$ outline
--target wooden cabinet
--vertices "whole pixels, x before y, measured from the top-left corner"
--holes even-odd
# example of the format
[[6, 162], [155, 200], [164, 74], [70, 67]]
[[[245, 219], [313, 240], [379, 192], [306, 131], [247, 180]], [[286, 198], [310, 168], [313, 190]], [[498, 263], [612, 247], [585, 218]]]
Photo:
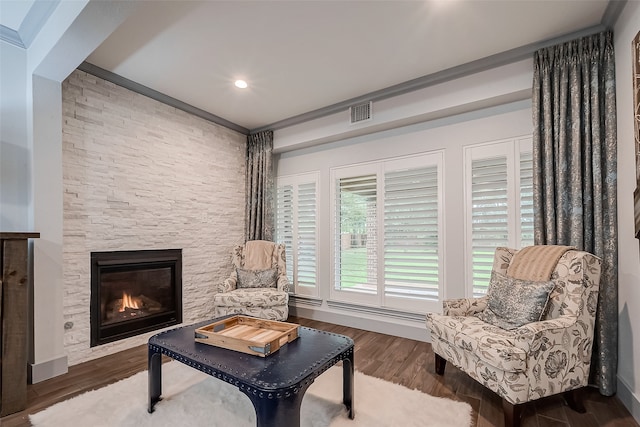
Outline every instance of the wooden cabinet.
[[0, 416], [5, 416], [25, 409], [27, 393], [27, 342], [28, 336], [27, 329], [29, 308], [28, 303], [28, 238], [39, 238], [39, 233], [0, 232], [0, 373]]

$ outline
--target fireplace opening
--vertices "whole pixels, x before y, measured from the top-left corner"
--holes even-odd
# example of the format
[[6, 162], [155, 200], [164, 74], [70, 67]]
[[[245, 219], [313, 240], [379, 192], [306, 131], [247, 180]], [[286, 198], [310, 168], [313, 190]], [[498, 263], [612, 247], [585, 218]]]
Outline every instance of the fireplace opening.
[[182, 319], [182, 255], [180, 249], [159, 250], [91, 252], [91, 347], [181, 323]]

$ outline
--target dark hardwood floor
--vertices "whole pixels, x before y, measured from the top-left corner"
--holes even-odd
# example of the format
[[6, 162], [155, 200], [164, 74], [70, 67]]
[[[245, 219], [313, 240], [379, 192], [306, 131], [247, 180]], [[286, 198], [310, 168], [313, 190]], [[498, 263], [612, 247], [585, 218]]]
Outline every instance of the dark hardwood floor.
[[[366, 374], [404, 385], [434, 395], [469, 403], [473, 409], [473, 426], [504, 426], [501, 401], [497, 396], [448, 363], [444, 376], [435, 375], [434, 358], [430, 344], [302, 318], [291, 317], [288, 321], [349, 336], [356, 342], [355, 358], [356, 369]], [[70, 367], [67, 374], [28, 387], [28, 406], [26, 410], [0, 419], [2, 427], [30, 427], [28, 416], [58, 402], [90, 390], [102, 387], [146, 369], [147, 357], [146, 346], [139, 347]], [[639, 426], [616, 397], [602, 397], [596, 390], [590, 389], [585, 393], [586, 414], [580, 414], [573, 411], [566, 405], [561, 397], [551, 397], [528, 403], [523, 411], [522, 427], [561, 427], [565, 426], [582, 427], [600, 426], [615, 427]]]

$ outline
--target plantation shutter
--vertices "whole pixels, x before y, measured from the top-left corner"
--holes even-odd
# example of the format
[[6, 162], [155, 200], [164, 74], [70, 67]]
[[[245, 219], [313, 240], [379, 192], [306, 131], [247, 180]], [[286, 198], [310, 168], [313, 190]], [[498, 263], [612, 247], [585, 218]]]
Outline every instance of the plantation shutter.
[[292, 286], [290, 291], [298, 294], [312, 295], [317, 296], [318, 290], [316, 280], [316, 266], [317, 258], [316, 254], [317, 232], [317, 174], [305, 174], [279, 178], [277, 190], [276, 233], [277, 242], [286, 244], [286, 263], [287, 275]]
[[520, 211], [521, 233], [521, 247], [529, 246], [534, 244], [534, 229], [533, 190], [533, 160], [531, 151], [525, 151], [520, 153]]
[[486, 293], [490, 279], [496, 246], [508, 246], [509, 240], [508, 217], [508, 182], [507, 159], [506, 155], [492, 158], [476, 159], [472, 161], [471, 198], [472, 206], [471, 210], [472, 268], [472, 287], [474, 296], [482, 296]]
[[284, 243], [286, 247], [286, 266], [287, 276], [290, 283], [294, 284], [294, 274], [293, 276], [294, 267], [293, 252], [292, 254], [294, 235], [294, 186], [290, 184], [288, 185], [278, 185], [277, 190], [276, 232], [276, 241], [279, 243]]
[[299, 184], [298, 190], [297, 217], [297, 225], [298, 229], [297, 238], [297, 285], [303, 287], [316, 287], [316, 219], [317, 215], [316, 190], [316, 182]]
[[386, 296], [405, 297], [420, 299], [431, 298], [438, 298], [439, 291], [438, 214], [438, 168], [434, 166], [389, 172], [385, 172], [384, 213], [384, 290]]

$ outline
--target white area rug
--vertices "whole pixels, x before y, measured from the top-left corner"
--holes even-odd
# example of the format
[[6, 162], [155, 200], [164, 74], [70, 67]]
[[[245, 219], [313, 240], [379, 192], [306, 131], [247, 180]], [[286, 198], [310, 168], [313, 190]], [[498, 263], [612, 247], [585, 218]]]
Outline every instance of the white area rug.
[[[254, 409], [249, 399], [236, 388], [177, 362], [170, 362], [163, 365], [163, 400], [156, 404], [154, 414], [147, 413], [148, 387], [146, 371], [101, 389], [91, 391], [63, 402], [30, 416], [31, 423], [36, 427], [82, 426], [101, 427], [145, 426], [162, 427], [187, 426], [252, 427], [256, 425]], [[469, 426], [471, 409], [468, 404], [432, 396], [356, 372], [354, 390], [355, 420], [350, 420], [342, 403], [342, 366], [334, 366], [317, 378], [305, 394], [301, 411], [301, 427], [376, 427], [407, 426], [454, 427]]]

